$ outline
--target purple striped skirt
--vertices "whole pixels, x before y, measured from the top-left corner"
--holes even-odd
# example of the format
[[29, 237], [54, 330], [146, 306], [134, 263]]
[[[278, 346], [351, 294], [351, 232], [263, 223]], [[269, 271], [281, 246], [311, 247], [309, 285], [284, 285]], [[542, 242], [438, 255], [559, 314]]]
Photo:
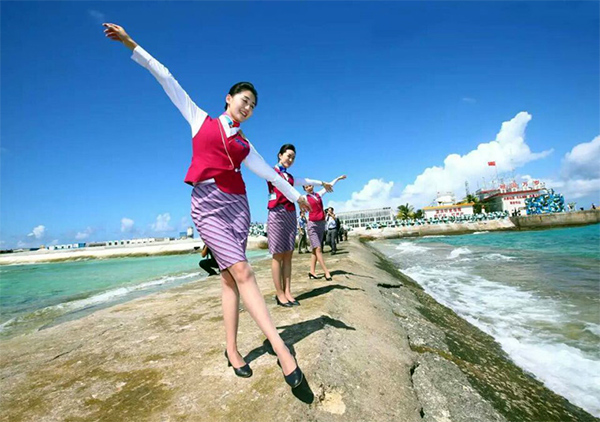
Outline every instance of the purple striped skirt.
[[209, 184], [199, 184], [193, 187], [191, 203], [191, 215], [200, 236], [204, 242], [211, 250], [221, 271], [238, 262], [247, 261], [245, 252], [248, 238], [250, 222], [250, 212], [247, 198], [245, 194], [230, 194], [222, 192], [213, 182]]
[[317, 247], [321, 247], [321, 244], [326, 224], [325, 219], [320, 221], [308, 221], [307, 226], [307, 231], [309, 239], [311, 245], [311, 249], [316, 249]]
[[267, 233], [269, 252], [272, 254], [276, 254], [295, 250], [295, 241], [297, 230], [297, 223], [295, 210], [291, 211], [286, 210], [283, 205], [279, 205], [274, 208], [269, 210], [267, 222]]

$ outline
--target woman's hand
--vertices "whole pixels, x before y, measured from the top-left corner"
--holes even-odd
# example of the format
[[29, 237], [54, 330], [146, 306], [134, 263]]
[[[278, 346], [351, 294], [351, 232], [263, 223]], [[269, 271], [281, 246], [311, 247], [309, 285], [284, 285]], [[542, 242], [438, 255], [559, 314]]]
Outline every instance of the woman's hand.
[[310, 212], [311, 208], [305, 196], [301, 196], [297, 201], [301, 210], [303, 211]]
[[123, 43], [128, 48], [133, 51], [138, 45], [126, 32], [123, 27], [115, 24], [109, 23], [104, 23], [103, 25], [105, 28], [104, 32], [107, 38]]
[[322, 186], [325, 188], [326, 192], [333, 192], [333, 186], [332, 184], [327, 182], [323, 182]]
[[347, 178], [347, 177], [346, 175], [342, 175], [337, 178], [338, 182], [339, 180], [343, 180]]

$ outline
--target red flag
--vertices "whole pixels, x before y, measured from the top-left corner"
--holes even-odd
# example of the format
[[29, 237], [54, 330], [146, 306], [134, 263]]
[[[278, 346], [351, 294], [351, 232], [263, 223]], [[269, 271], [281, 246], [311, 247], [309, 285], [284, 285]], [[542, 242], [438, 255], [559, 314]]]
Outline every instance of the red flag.
[[494, 161], [489, 161], [488, 164], [488, 166], [496, 166], [496, 162]]

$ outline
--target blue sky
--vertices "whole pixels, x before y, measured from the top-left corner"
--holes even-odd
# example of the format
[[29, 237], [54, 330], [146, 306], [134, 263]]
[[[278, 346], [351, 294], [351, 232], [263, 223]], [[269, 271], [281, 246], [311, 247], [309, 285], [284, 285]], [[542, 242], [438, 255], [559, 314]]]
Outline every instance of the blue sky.
[[[174, 234], [189, 224], [190, 188], [182, 182], [190, 161], [191, 147], [188, 125], [150, 74], [131, 60], [127, 48], [103, 38], [101, 21], [120, 23], [135, 40], [168, 68], [199, 106], [214, 116], [221, 113], [228, 87], [240, 80], [252, 80], [259, 92], [258, 108], [243, 129], [261, 154], [274, 165], [279, 145], [290, 142], [297, 146], [297, 162], [291, 170], [294, 175], [331, 180], [341, 174], [349, 175], [327, 199], [339, 209], [365, 208], [409, 202], [417, 207], [428, 205], [438, 191], [453, 190], [458, 198], [464, 196], [465, 179], [474, 191], [478, 182], [493, 175], [486, 161], [497, 160], [499, 173], [514, 173], [517, 178], [541, 178], [584, 208], [600, 200], [599, 58], [599, 3], [595, 2], [532, 2], [2, 2], [1, 18], [1, 248]], [[254, 221], [266, 220], [266, 183], [246, 169], [244, 173]]]

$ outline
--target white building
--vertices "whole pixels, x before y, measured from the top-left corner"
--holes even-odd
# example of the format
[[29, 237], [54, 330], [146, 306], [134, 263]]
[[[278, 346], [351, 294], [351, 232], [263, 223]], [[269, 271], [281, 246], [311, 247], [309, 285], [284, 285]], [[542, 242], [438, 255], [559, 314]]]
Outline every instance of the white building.
[[434, 205], [422, 208], [427, 219], [438, 219], [446, 217], [459, 217], [467, 215], [474, 215], [473, 209], [474, 203], [456, 203], [455, 197], [453, 193], [449, 192], [441, 195], [438, 191], [438, 196], [434, 202], [436, 204]]
[[426, 219], [438, 219], [446, 217], [458, 217], [468, 215], [473, 215], [474, 213], [473, 209], [474, 203], [463, 203], [459, 204], [450, 204], [425, 207], [423, 209]]
[[349, 211], [336, 213], [336, 215], [340, 220], [342, 224], [347, 228], [355, 228], [366, 227], [367, 225], [378, 224], [384, 224], [388, 225], [396, 218], [391, 207], [385, 207], [383, 208], [371, 209], [365, 210]]
[[530, 183], [526, 182], [522, 182], [520, 186], [514, 180], [509, 184], [502, 183], [495, 189], [487, 191], [478, 191], [477, 193], [484, 204], [486, 211], [490, 212], [499, 211], [505, 211], [512, 215], [513, 213], [525, 215], [526, 206], [525, 201], [527, 198], [536, 197], [545, 192], [545, 183], [535, 180]]

